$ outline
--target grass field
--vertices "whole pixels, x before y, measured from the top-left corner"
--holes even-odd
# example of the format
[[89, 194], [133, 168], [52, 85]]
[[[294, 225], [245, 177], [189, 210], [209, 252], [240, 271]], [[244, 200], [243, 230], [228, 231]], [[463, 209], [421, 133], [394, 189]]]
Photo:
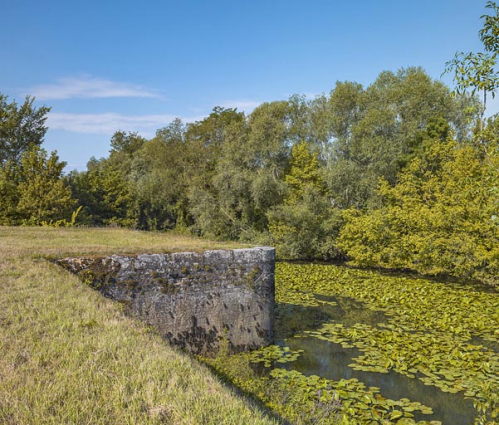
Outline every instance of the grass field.
[[74, 276], [54, 265], [44, 258], [77, 255], [184, 251], [229, 248], [236, 246], [197, 239], [178, 234], [148, 233], [121, 229], [33, 228], [0, 227], [0, 424], [267, 424], [276, 423], [257, 408], [225, 386], [205, 367], [188, 356], [170, 347], [145, 325], [124, 316], [119, 307], [82, 283]]

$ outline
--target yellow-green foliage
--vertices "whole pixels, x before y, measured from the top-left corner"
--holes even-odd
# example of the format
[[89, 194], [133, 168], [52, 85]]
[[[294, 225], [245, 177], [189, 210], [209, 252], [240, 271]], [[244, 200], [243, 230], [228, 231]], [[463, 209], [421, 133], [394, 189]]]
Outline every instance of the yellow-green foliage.
[[74, 276], [46, 260], [33, 258], [33, 254], [50, 254], [54, 255], [149, 251], [201, 249], [213, 247], [211, 243], [176, 234], [155, 234], [119, 229], [93, 229], [26, 227], [10, 228], [0, 227], [0, 423], [7, 425], [56, 424], [266, 424], [275, 423], [230, 390], [199, 363], [169, 346], [145, 325], [124, 317], [117, 304], [104, 298]]
[[498, 284], [499, 266], [499, 254], [497, 192], [499, 156], [496, 143], [489, 142], [487, 154], [471, 145], [458, 145], [452, 138], [444, 141], [435, 140], [424, 156], [415, 158], [399, 176], [399, 183], [393, 187], [382, 180], [377, 190], [384, 203], [380, 209], [363, 212], [350, 210], [345, 213], [346, 223], [339, 237], [338, 243], [355, 265], [378, 266], [394, 268], [409, 268], [425, 274], [450, 274], [462, 277], [478, 279], [494, 284]]
[[285, 177], [285, 181], [289, 188], [289, 193], [285, 200], [285, 204], [293, 204], [303, 199], [305, 188], [307, 186], [311, 186], [320, 193], [324, 193], [325, 185], [319, 170], [319, 164], [316, 156], [309, 151], [309, 148], [304, 141], [293, 146], [290, 161], [290, 172]]
[[290, 169], [284, 180], [288, 188], [288, 192], [283, 204], [276, 207], [267, 214], [269, 221], [269, 231], [272, 238], [272, 242], [276, 247], [278, 256], [285, 259], [310, 258], [330, 258], [336, 255], [333, 242], [339, 227], [339, 218], [336, 210], [332, 209], [328, 200], [325, 195], [325, 184], [321, 175], [317, 158], [309, 149], [305, 142], [294, 145], [291, 154]]
[[0, 167], [0, 224], [5, 225], [15, 224], [36, 225], [58, 221], [69, 222], [65, 219], [70, 220], [76, 201], [72, 198], [71, 189], [65, 185], [61, 177], [65, 163], [60, 161], [54, 151], [49, 157], [46, 151], [35, 145], [21, 155], [19, 162], [9, 161]]

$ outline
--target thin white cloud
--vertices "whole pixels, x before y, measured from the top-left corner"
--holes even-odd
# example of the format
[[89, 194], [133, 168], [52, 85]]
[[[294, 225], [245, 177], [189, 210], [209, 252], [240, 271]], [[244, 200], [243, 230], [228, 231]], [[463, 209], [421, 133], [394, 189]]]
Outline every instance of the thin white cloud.
[[116, 113], [88, 114], [60, 113], [50, 113], [48, 114], [47, 125], [51, 130], [62, 130], [79, 133], [100, 134], [112, 135], [116, 130], [131, 131], [136, 131], [144, 135], [152, 135], [156, 130], [165, 126], [172, 122], [176, 118], [180, 118], [185, 122], [192, 122], [202, 120], [205, 116], [189, 117], [178, 117], [174, 115], [167, 114], [134, 116], [129, 116]]
[[78, 77], [69, 77], [58, 79], [55, 84], [39, 85], [27, 90], [39, 100], [59, 100], [75, 98], [115, 98], [120, 97], [149, 98], [164, 99], [161, 95], [143, 86], [129, 83], [117, 82], [105, 79], [88, 76], [82, 76]]

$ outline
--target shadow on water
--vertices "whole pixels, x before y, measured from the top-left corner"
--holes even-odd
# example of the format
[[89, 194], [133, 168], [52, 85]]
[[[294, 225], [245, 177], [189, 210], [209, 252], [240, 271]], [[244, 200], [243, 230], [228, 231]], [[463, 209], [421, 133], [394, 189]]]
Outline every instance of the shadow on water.
[[446, 393], [433, 386], [427, 386], [417, 379], [406, 377], [394, 371], [385, 374], [372, 372], [357, 371], [347, 366], [356, 358], [363, 353], [355, 348], [344, 348], [339, 344], [312, 337], [294, 337], [298, 332], [315, 329], [325, 322], [335, 322], [350, 326], [356, 323], [362, 323], [374, 325], [388, 321], [383, 313], [367, 309], [363, 303], [349, 298], [316, 296], [317, 300], [334, 301], [336, 305], [323, 305], [316, 307], [305, 307], [287, 304], [277, 304], [275, 321], [276, 344], [289, 346], [293, 350], [304, 350], [301, 356], [294, 362], [278, 366], [288, 369], [294, 369], [308, 376], [317, 375], [327, 379], [336, 380], [356, 378], [368, 386], [379, 387], [382, 396], [396, 400], [405, 398], [422, 403], [432, 408], [434, 413], [430, 416], [414, 412], [416, 420], [437, 420], [450, 425], [466, 425], [473, 424], [476, 414], [471, 401], [467, 399], [461, 394]]
[[276, 341], [281, 341], [304, 331], [317, 329], [323, 324], [327, 322], [335, 322], [342, 323], [346, 326], [351, 326], [357, 323], [370, 324], [383, 323], [387, 323], [387, 319], [383, 312], [375, 311], [365, 308], [365, 304], [352, 298], [315, 295], [316, 300], [335, 304], [334, 305], [328, 304], [312, 307], [305, 307], [300, 305], [290, 304], [277, 304], [275, 312], [275, 321], [274, 328]]
[[[299, 260], [295, 261], [281, 261], [285, 263], [309, 265], [307, 264], [315, 264], [329, 266], [335, 266], [341, 268], [362, 271], [360, 272], [371, 271], [378, 274], [390, 277], [398, 277], [431, 281], [439, 285], [446, 285], [451, 284], [456, 289], [460, 289], [471, 290], [475, 292], [479, 292], [496, 294], [499, 293], [499, 286], [489, 285], [478, 280], [471, 280], [467, 278], [458, 277], [444, 274], [436, 275], [425, 275], [410, 269], [394, 269], [374, 267], [373, 268], [365, 267], [357, 267], [350, 265], [345, 260], [327, 261], [308, 261]], [[364, 277], [360, 276], [355, 279], [370, 279], [366, 276]]]

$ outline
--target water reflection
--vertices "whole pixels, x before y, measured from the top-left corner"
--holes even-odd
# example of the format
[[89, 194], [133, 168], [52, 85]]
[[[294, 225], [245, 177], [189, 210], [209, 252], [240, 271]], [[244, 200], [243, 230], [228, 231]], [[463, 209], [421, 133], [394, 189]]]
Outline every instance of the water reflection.
[[354, 357], [362, 354], [359, 350], [353, 348], [345, 349], [339, 344], [310, 337], [292, 337], [283, 342], [293, 350], [304, 350], [303, 354], [295, 363], [284, 365], [288, 368], [296, 370], [308, 376], [314, 374], [328, 379], [335, 380], [356, 378], [368, 386], [379, 387], [382, 395], [395, 400], [408, 397], [411, 401], [418, 401], [432, 408], [434, 415], [425, 415], [415, 412], [415, 420], [440, 420], [443, 424], [456, 425], [468, 425], [473, 423], [476, 413], [471, 401], [458, 394], [445, 393], [433, 386], [427, 386], [417, 379], [411, 379], [392, 371], [386, 374], [371, 372], [358, 371], [348, 367]]
[[275, 321], [274, 328], [276, 341], [281, 341], [304, 331], [318, 329], [324, 322], [335, 322], [342, 323], [346, 326], [351, 326], [357, 323], [371, 324], [383, 323], [387, 323], [387, 319], [383, 312], [371, 310], [365, 307], [365, 304], [352, 298], [317, 295], [314, 296], [319, 301], [325, 301], [329, 303], [335, 303], [335, 305], [327, 304], [311, 307], [305, 307], [300, 305], [290, 304], [277, 304], [275, 312]]
[[316, 296], [317, 300], [334, 301], [336, 305], [322, 305], [315, 307], [305, 307], [288, 304], [277, 304], [275, 330], [277, 344], [289, 346], [293, 350], [305, 350], [296, 362], [278, 366], [288, 369], [294, 369], [306, 375], [316, 375], [333, 380], [356, 378], [368, 386], [379, 387], [382, 395], [395, 400], [405, 398], [422, 403], [432, 408], [435, 414], [427, 415], [414, 412], [414, 420], [439, 420], [445, 425], [468, 425], [473, 423], [476, 413], [471, 401], [464, 398], [462, 394], [445, 393], [433, 386], [427, 386], [417, 379], [412, 379], [392, 371], [386, 374], [371, 372], [358, 371], [348, 367], [354, 357], [361, 355], [361, 351], [355, 348], [344, 348], [339, 344], [312, 337], [294, 337], [298, 332], [315, 329], [325, 322], [335, 322], [350, 326], [356, 323], [374, 324], [387, 322], [387, 318], [382, 312], [370, 310], [362, 302], [349, 298]]

